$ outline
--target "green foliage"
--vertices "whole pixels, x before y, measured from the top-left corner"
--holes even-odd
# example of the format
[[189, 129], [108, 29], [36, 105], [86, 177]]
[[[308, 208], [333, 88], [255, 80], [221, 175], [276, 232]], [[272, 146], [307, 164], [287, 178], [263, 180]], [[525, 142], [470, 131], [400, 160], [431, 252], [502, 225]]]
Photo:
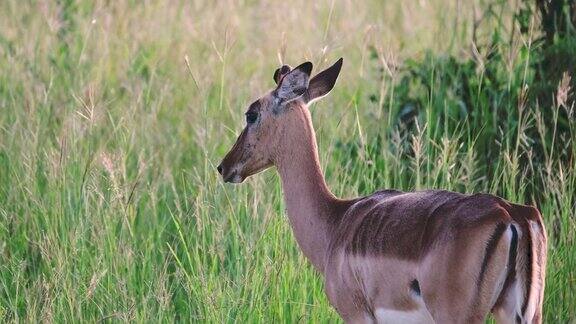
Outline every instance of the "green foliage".
[[[545, 315], [547, 323], [567, 323], [576, 319], [576, 254], [576, 179], [574, 99], [568, 85], [574, 82], [573, 28], [566, 24], [564, 33], [547, 40], [545, 31], [530, 33], [530, 24], [539, 7], [508, 8], [507, 2], [461, 2], [456, 9], [447, 1], [290, 2], [262, 5], [258, 2], [184, 2], [168, 6], [165, 1], [58, 1], [25, 2], [0, 0], [0, 317], [3, 322], [76, 322], [117, 321], [152, 322], [335, 322], [339, 320], [324, 295], [322, 281], [300, 253], [286, 220], [279, 181], [272, 170], [253, 177], [241, 186], [223, 185], [214, 168], [233, 143], [249, 101], [269, 87], [277, 53], [293, 65], [306, 58], [323, 67], [337, 57], [346, 57], [342, 76], [332, 94], [311, 108], [318, 135], [321, 159], [330, 187], [339, 196], [365, 195], [382, 188], [411, 189], [440, 188], [465, 192], [492, 192], [518, 203], [536, 203], [544, 215], [550, 239]], [[470, 51], [473, 6], [489, 13], [478, 27], [477, 49]], [[399, 55], [398, 62], [384, 55], [388, 50]], [[560, 82], [567, 70], [573, 82]]]
[[[574, 157], [573, 145], [566, 145], [573, 134], [574, 102], [571, 90], [575, 86], [571, 75], [576, 69], [576, 34], [570, 22], [569, 14], [563, 19], [565, 32], [552, 32], [548, 8], [543, 13], [541, 31], [535, 31], [534, 20], [539, 13], [535, 7], [525, 1], [514, 16], [514, 28], [510, 33], [500, 30], [494, 31], [484, 43], [475, 43], [471, 54], [463, 58], [457, 55], [436, 54], [429, 50], [424, 53], [423, 57], [408, 59], [400, 65], [391, 77], [382, 68], [380, 78], [392, 79], [394, 89], [386, 99], [380, 100], [393, 116], [393, 123], [388, 126], [389, 131], [381, 135], [389, 138], [394, 135], [394, 130], [399, 130], [403, 137], [408, 138], [420, 132], [419, 125], [427, 125], [426, 134], [430, 140], [437, 143], [446, 137], [459, 137], [463, 147], [473, 147], [478, 160], [478, 171], [492, 179], [499, 171], [492, 162], [500, 156], [502, 149], [522, 145], [527, 154], [518, 157], [523, 169], [530, 163], [531, 167], [525, 175], [535, 180], [525, 183], [532, 198], [545, 199], [545, 195], [534, 197], [541, 189], [543, 183], [542, 174], [534, 173], [534, 168], [541, 168], [552, 160], [570, 162]], [[484, 16], [494, 16], [505, 3], [494, 3], [484, 12]], [[404, 141], [402, 149], [409, 160], [415, 156], [409, 141]], [[514, 41], [521, 36], [529, 41], [523, 45]], [[371, 57], [375, 60], [381, 59], [373, 47]], [[576, 9], [573, 1], [563, 6]], [[374, 94], [370, 99], [374, 102], [379, 100]], [[554, 152], [556, 156], [549, 156], [548, 152]], [[556, 9], [556, 15], [561, 10], [561, 6]], [[374, 141], [381, 142], [380, 138], [375, 137]], [[558, 97], [564, 92], [564, 99]]]

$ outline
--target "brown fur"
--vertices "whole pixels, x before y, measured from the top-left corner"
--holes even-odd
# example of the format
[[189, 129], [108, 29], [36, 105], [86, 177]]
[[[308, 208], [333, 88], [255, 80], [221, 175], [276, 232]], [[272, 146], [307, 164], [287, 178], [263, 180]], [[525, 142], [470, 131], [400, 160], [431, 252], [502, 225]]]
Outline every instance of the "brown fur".
[[[276, 105], [273, 91], [249, 109], [258, 109], [259, 122], [247, 126], [219, 168], [225, 180], [238, 182], [272, 165], [277, 168], [281, 178], [288, 217], [300, 248], [316, 269], [324, 275], [327, 295], [331, 303], [346, 322], [376, 321], [378, 310], [418, 311], [425, 308], [437, 323], [481, 323], [492, 309], [502, 323], [519, 316], [523, 322], [540, 323], [546, 259], [546, 237], [540, 214], [535, 208], [508, 203], [500, 198], [486, 194], [466, 195], [447, 191], [435, 190], [407, 193], [391, 190], [379, 191], [369, 196], [350, 200], [337, 199], [328, 189], [319, 162], [318, 151], [309, 111], [303, 100], [297, 100], [283, 106]], [[318, 82], [316, 89], [319, 93], [305, 99], [310, 100], [326, 93]], [[521, 298], [522, 309], [513, 308], [514, 298]], [[518, 297], [514, 289], [519, 284], [523, 289], [523, 295]], [[417, 292], [412, 288], [415, 282], [418, 286]], [[323, 82], [331, 87], [335, 82]]]

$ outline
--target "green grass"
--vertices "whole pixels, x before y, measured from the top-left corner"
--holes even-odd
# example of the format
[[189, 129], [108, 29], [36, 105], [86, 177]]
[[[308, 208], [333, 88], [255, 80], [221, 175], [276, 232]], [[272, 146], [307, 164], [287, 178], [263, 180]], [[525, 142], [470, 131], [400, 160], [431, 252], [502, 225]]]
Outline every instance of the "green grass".
[[[333, 322], [339, 320], [324, 295], [322, 281], [298, 250], [285, 216], [279, 179], [272, 169], [250, 179], [241, 186], [223, 185], [215, 169], [243, 125], [243, 114], [247, 104], [273, 86], [272, 75], [281, 57], [292, 66], [308, 58], [314, 62], [318, 71], [342, 55], [346, 61], [334, 93], [312, 107], [322, 162], [331, 189], [340, 196], [366, 195], [379, 188], [415, 189], [442, 188], [463, 192], [492, 192], [518, 203], [537, 203], [544, 216], [550, 237], [545, 313], [546, 323], [567, 323], [576, 320], [576, 158], [576, 125], [573, 114], [561, 125], [555, 116], [567, 116], [574, 103], [539, 106], [534, 99], [518, 105], [524, 87], [529, 93], [534, 75], [530, 67], [532, 49], [529, 39], [518, 38], [508, 47], [498, 48], [502, 55], [492, 68], [486, 51], [477, 57], [488, 61], [484, 69], [451, 63], [441, 58], [450, 55], [469, 61], [473, 10], [487, 8], [485, 1], [453, 2], [436, 0], [413, 2], [293, 1], [266, 5], [256, 1], [145, 2], [95, 1], [28, 2], [8, 0], [0, 2], [0, 319], [17, 322], [135, 321], [282, 322]], [[479, 26], [484, 34], [510, 33], [512, 9], [503, 4], [497, 17]], [[459, 114], [460, 72], [475, 75], [469, 116]], [[411, 98], [417, 98], [418, 121], [407, 126], [397, 119]], [[423, 73], [411, 75], [397, 68], [403, 64]], [[485, 76], [485, 71], [495, 71], [496, 76]]]

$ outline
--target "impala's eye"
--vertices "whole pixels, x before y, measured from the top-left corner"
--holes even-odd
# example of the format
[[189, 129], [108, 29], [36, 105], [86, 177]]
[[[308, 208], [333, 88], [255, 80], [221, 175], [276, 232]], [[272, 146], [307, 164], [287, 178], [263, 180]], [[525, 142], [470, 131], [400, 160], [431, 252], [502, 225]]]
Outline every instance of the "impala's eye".
[[256, 121], [258, 117], [258, 113], [254, 112], [247, 112], [246, 115], [246, 120], [247, 124], [251, 124], [255, 122]]

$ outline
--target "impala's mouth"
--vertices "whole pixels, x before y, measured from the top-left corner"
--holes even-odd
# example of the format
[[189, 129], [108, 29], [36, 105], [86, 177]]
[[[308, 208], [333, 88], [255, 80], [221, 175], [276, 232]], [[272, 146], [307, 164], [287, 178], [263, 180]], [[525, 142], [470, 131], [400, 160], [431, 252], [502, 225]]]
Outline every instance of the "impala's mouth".
[[244, 178], [237, 172], [236, 168], [231, 168], [231, 169], [223, 167], [223, 163], [221, 163], [217, 168], [218, 172], [222, 177], [224, 182], [227, 183], [239, 183], [243, 182]]
[[241, 183], [244, 181], [244, 178], [235, 172], [224, 178], [224, 182], [227, 183], [232, 183], [236, 184]]
[[220, 168], [219, 171], [221, 174], [224, 182], [227, 183], [239, 183], [243, 182], [244, 178], [235, 170], [233, 170], [230, 172], [221, 172]]

